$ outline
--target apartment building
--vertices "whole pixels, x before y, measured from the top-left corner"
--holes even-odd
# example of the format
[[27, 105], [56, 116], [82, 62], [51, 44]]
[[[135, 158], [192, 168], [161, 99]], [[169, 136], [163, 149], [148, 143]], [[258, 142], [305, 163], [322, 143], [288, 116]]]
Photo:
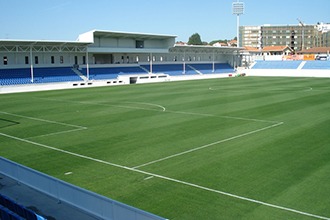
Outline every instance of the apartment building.
[[260, 49], [269, 46], [289, 46], [293, 51], [297, 52], [315, 47], [325, 47], [330, 46], [330, 24], [323, 24], [309, 25], [301, 23], [298, 25], [273, 25], [251, 26], [240, 26], [240, 47], [252, 47]]

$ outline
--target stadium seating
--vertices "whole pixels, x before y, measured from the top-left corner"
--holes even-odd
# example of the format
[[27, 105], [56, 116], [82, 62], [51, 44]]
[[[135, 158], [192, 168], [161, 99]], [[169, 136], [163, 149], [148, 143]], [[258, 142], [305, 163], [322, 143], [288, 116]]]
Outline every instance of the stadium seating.
[[30, 69], [26, 68], [22, 68], [24, 69], [0, 69], [0, 85], [9, 85], [24, 84], [31, 83], [31, 78]]
[[321, 61], [315, 60], [317, 61], [307, 61], [302, 69], [330, 69], [330, 61]]
[[[185, 63], [185, 73], [183, 63], [178, 64], [153, 64], [152, 69], [152, 73], [164, 73], [173, 76], [218, 73], [226, 73], [234, 72], [234, 70], [229, 64], [221, 63], [215, 63], [213, 72], [213, 63], [200, 63], [196, 64]], [[33, 83], [53, 83], [60, 82], [81, 81], [84, 79], [76, 73], [71, 67], [49, 67], [45, 68], [33, 68]], [[150, 72], [150, 65], [140, 65], [116, 67], [104, 67], [98, 68], [94, 67], [89, 69], [89, 80], [105, 80], [116, 79], [119, 75], [130, 74], [144, 74]], [[19, 69], [0, 69], [0, 85], [8, 85], [31, 84], [31, 68], [21, 68]], [[87, 68], [78, 70], [83, 76], [87, 76]]]
[[211, 63], [207, 63], [209, 64], [191, 64], [188, 66], [192, 67], [198, 71], [203, 74], [221, 73], [230, 73], [234, 72], [234, 68], [232, 67], [227, 63], [215, 63], [214, 66], [214, 72], [213, 69], [213, 64]]
[[56, 67], [52, 68], [35, 68], [34, 71], [34, 82], [37, 83], [45, 83], [58, 82], [77, 81], [82, 81], [82, 78], [73, 71], [71, 67]]
[[8, 209], [7, 208], [0, 205], [0, 219], [3, 220], [24, 220], [26, 219], [22, 217]]
[[[89, 79], [92, 80], [98, 80], [115, 79], [119, 76], [117, 75], [130, 74], [138, 74], [147, 73], [144, 69], [138, 66], [133, 66], [129, 67], [116, 67], [96, 68], [90, 68], [89, 71]], [[84, 67], [81, 71], [83, 75], [87, 76], [87, 69], [85, 68]]]
[[9, 198], [5, 196], [0, 194], [0, 219], [3, 220], [46, 220], [42, 216], [38, 215], [29, 209], [17, 203]]
[[301, 63], [303, 61], [257, 61], [255, 65], [251, 68], [254, 69], [297, 69]]
[[[71, 67], [56, 67], [52, 68], [33, 68], [33, 83], [48, 83], [59, 82], [76, 81], [80, 81], [83, 79], [73, 71]], [[32, 83], [31, 80], [31, 72], [30, 68], [22, 68], [20, 69], [0, 69], [0, 85], [9, 85], [28, 84]]]
[[[233, 72], [234, 70], [229, 64], [225, 63], [215, 63], [214, 68], [215, 71], [213, 73], [213, 64], [211, 63], [186, 63], [185, 70], [185, 72], [183, 71], [184, 69], [182, 62], [181, 64], [154, 64], [153, 67], [153, 72], [156, 73], [163, 73], [168, 74], [172, 76], [185, 75], [207, 74], [216, 73], [224, 73]], [[148, 65], [143, 65], [141, 66], [149, 71], [150, 71], [150, 66]]]
[[[152, 72], [155, 73], [163, 73], [168, 74], [174, 76], [179, 75], [183, 75], [183, 64], [153, 64], [152, 67]], [[150, 71], [150, 65], [140, 65], [144, 68], [149, 71]]]

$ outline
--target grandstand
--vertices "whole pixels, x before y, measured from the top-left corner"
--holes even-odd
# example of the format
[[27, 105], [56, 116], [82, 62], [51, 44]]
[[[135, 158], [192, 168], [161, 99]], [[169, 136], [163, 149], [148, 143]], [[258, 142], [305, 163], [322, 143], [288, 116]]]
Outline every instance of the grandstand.
[[321, 70], [330, 69], [330, 62], [321, 61], [315, 60], [317, 61], [308, 61], [297, 60], [293, 61], [258, 61], [250, 67], [253, 69], [284, 69], [289, 70], [300, 69], [305, 70], [303, 69], [308, 69]]
[[302, 61], [298, 60], [300, 61], [258, 61], [253, 65], [252, 69], [297, 69], [301, 63]]
[[262, 60], [258, 60], [251, 64], [249, 68], [241, 70], [241, 71], [250, 76], [278, 76], [301, 77], [323, 77], [330, 78], [330, 61], [306, 60], [285, 60], [281, 61], [275, 60], [270, 60], [266, 61]]
[[[207, 79], [209, 74], [217, 74], [232, 73], [235, 66], [240, 65], [241, 59], [237, 56], [239, 49], [231, 47], [220, 48], [207, 46], [187, 46], [175, 45], [175, 35], [167, 35], [121, 32], [98, 30], [93, 30], [79, 35], [77, 41], [56, 41], [34, 40], [0, 40], [0, 73], [0, 87], [13, 86], [17, 88], [21, 85], [32, 87], [38, 85], [39, 89], [43, 83], [49, 88], [54, 87], [54, 84], [59, 84], [59, 88], [69, 88], [83, 86], [109, 85], [109, 81], [116, 81], [119, 76], [126, 75], [165, 74], [170, 77], [183, 76], [203, 76]], [[129, 82], [123, 81], [123, 85]], [[107, 82], [102, 84], [101, 81]]]
[[[25, 91], [41, 90], [46, 89], [73, 88], [85, 86], [100, 86], [152, 82], [152, 77], [144, 76], [150, 74], [164, 74], [168, 76], [156, 81], [171, 81], [193, 79], [199, 79], [230, 76], [236, 71], [236, 67], [242, 66], [242, 60], [246, 59], [245, 55], [238, 55], [243, 48], [200, 46], [189, 46], [175, 45], [175, 35], [167, 35], [93, 30], [79, 35], [77, 41], [16, 40], [0, 40], [0, 78], [0, 92]], [[275, 70], [303, 71], [312, 70], [329, 70], [329, 61], [307, 61], [295, 60], [293, 61], [257, 61], [249, 69], [242, 71], [253, 75], [264, 70], [271, 72]]]

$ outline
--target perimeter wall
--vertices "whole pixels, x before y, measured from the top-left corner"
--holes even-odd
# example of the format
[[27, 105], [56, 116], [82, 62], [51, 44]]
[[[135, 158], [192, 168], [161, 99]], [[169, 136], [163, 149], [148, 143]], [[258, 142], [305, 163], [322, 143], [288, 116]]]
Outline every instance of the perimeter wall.
[[62, 201], [74, 206], [88, 213], [95, 215], [101, 219], [114, 220], [166, 220], [163, 218], [144, 211], [124, 204], [81, 188], [65, 182], [42, 173], [21, 165], [13, 162], [2, 157], [0, 157], [0, 173], [41, 192], [46, 194], [60, 201]]

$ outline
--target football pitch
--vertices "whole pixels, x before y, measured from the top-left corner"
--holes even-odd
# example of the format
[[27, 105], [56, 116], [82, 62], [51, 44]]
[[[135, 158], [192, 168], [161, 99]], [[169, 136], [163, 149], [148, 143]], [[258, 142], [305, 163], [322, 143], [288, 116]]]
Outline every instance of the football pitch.
[[185, 220], [190, 219], [330, 219], [330, 79], [308, 78], [239, 77], [233, 78], [93, 88], [0, 95], [0, 155], [4, 157], [78, 186], [169, 219]]

